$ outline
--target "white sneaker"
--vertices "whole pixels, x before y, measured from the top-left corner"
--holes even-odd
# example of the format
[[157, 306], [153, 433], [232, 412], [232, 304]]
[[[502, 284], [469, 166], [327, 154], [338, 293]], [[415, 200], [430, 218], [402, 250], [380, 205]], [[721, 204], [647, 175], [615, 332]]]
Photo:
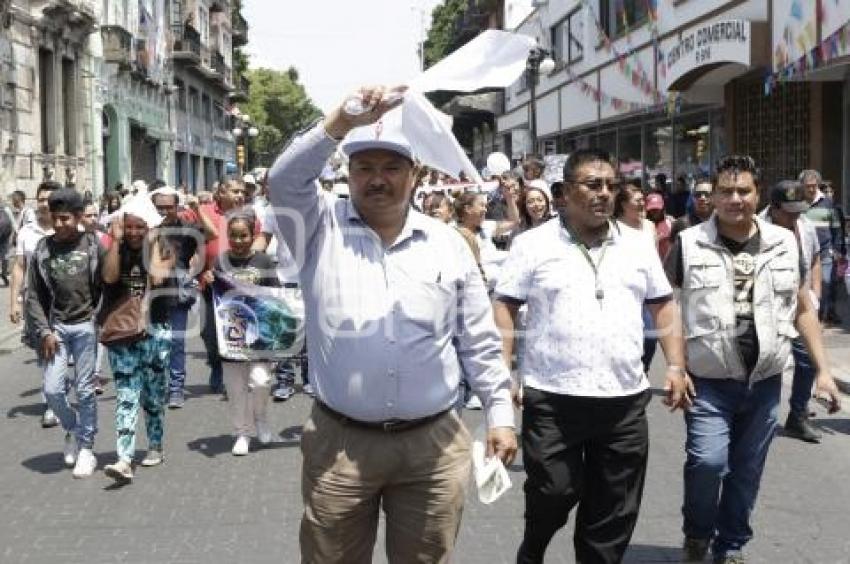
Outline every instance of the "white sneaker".
[[97, 464], [97, 460], [91, 449], [87, 448], [84, 448], [79, 450], [76, 462], [72, 474], [74, 478], [83, 478], [91, 476], [95, 471]]
[[160, 465], [164, 462], [164, 458], [162, 450], [153, 449], [149, 449], [146, 454], [145, 458], [141, 462], [142, 467], [152, 467]]
[[273, 436], [271, 431], [267, 422], [259, 420], [255, 422], [257, 434], [257, 439], [261, 444], [266, 445], [272, 442]]
[[78, 451], [78, 447], [75, 436], [71, 433], [66, 433], [64, 441], [63, 454], [65, 466], [69, 468], [74, 467], [77, 460]]
[[247, 435], [239, 435], [236, 440], [232, 449], [232, 454], [235, 456], [242, 456], [247, 455], [249, 451], [250, 439]]
[[483, 406], [482, 405], [481, 401], [478, 396], [473, 394], [465, 404], [465, 408], [471, 410], [481, 410]]

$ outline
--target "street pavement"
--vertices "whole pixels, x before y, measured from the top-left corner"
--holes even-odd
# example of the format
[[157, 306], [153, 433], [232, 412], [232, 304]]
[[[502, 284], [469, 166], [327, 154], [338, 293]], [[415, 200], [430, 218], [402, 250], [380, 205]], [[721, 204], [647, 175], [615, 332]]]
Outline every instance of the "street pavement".
[[[17, 348], [0, 352], [0, 412], [6, 415], [0, 442], [0, 497], [3, 515], [0, 530], [0, 563], [233, 563], [298, 562], [298, 525], [301, 513], [299, 432], [312, 400], [301, 394], [269, 409], [277, 443], [242, 458], [233, 457], [227, 404], [217, 396], [206, 394], [206, 370], [199, 340], [190, 344], [188, 400], [185, 409], [167, 412], [165, 465], [152, 469], [138, 468], [133, 484], [119, 489], [100, 470], [115, 459], [113, 420], [115, 392], [109, 384], [99, 403], [100, 431], [96, 445], [100, 468], [93, 478], [74, 481], [61, 460], [62, 432], [57, 428], [44, 430], [39, 427], [39, 374], [29, 350]], [[754, 521], [755, 539], [748, 549], [754, 563], [850, 563], [850, 540], [847, 527], [850, 493], [845, 476], [850, 465], [850, 417], [847, 412], [826, 418], [818, 406], [818, 422], [825, 434], [822, 445], [809, 445], [779, 435], [771, 452]], [[680, 414], [668, 414], [657, 394], [650, 406], [651, 452], [644, 503], [626, 562], [675, 562], [679, 557], [684, 425]], [[492, 507], [479, 503], [472, 492], [464, 514], [455, 563], [511, 563], [523, 529], [522, 467], [519, 463], [509, 470], [514, 487]], [[551, 544], [547, 562], [574, 562], [571, 540], [572, 521]], [[481, 428], [481, 412], [466, 412], [464, 416], [473, 430]], [[657, 361], [652, 372], [653, 383], [658, 386], [663, 366]], [[375, 562], [386, 562], [381, 549], [376, 549]], [[144, 434], [140, 427], [140, 448], [144, 448]]]

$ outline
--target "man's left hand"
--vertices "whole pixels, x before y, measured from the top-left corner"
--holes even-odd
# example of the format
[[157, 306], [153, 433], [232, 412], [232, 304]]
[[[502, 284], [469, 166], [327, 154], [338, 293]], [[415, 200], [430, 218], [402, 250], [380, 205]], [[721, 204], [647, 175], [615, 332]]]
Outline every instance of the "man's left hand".
[[501, 459], [505, 466], [509, 466], [513, 461], [517, 452], [517, 442], [515, 430], [511, 427], [496, 427], [489, 429], [487, 437], [487, 455], [491, 456], [495, 455]]
[[840, 395], [832, 375], [829, 371], [818, 371], [815, 384], [815, 396], [822, 402], [826, 404], [828, 413], [833, 414], [839, 411], [841, 407]]

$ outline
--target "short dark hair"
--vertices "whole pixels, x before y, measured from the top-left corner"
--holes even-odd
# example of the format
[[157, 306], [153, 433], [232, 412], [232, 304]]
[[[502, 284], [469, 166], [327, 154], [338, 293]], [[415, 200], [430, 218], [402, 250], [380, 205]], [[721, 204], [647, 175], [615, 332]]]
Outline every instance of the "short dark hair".
[[615, 171], [618, 169], [616, 161], [611, 153], [602, 149], [590, 148], [588, 149], [581, 149], [571, 153], [564, 165], [563, 176], [565, 182], [571, 182], [575, 180], [575, 173], [579, 168], [588, 163], [597, 162], [607, 163], [613, 167]]
[[550, 190], [553, 200], [561, 198], [564, 196], [564, 183], [561, 181], [556, 181], [550, 186]]
[[468, 206], [473, 205], [476, 199], [484, 194], [472, 191], [467, 191], [454, 200], [455, 215], [459, 222], [463, 220], [466, 214], [465, 208]]
[[626, 182], [623, 188], [615, 195], [614, 204], [614, 218], [621, 218], [624, 212], [625, 204], [630, 201], [634, 193], [644, 193], [640, 185], [640, 180], [632, 179]]
[[250, 207], [245, 206], [227, 215], [227, 228], [229, 229], [232, 223], [239, 221], [244, 221], [253, 234], [254, 228], [256, 221], [256, 215]]
[[36, 198], [42, 192], [46, 191], [51, 192], [62, 190], [63, 186], [59, 183], [53, 180], [49, 180], [43, 182], [39, 184], [36, 190]]
[[74, 214], [78, 214], [83, 212], [85, 208], [85, 203], [81, 195], [75, 189], [67, 188], [60, 188], [60, 189], [52, 191], [49, 197], [48, 202], [49, 212], [54, 213], [69, 212]]
[[750, 173], [756, 186], [759, 186], [760, 180], [760, 171], [757, 167], [753, 158], [747, 155], [732, 154], [720, 158], [716, 164], [716, 171], [714, 185], [716, 187], [719, 176], [725, 173], [731, 173], [735, 175], [742, 173]]
[[11, 195], [13, 199], [17, 199], [21, 201], [25, 201], [26, 197], [25, 193], [21, 190], [14, 190]]

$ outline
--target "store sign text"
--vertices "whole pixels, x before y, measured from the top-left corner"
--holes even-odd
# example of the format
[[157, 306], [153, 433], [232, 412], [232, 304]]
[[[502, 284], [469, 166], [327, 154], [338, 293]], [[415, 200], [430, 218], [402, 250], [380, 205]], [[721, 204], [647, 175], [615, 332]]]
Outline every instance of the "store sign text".
[[675, 44], [666, 51], [664, 63], [666, 67], [666, 87], [668, 87], [685, 74], [702, 66], [718, 63], [738, 63], [750, 66], [751, 49], [750, 22], [743, 20], [731, 20], [712, 23], [684, 32]]

